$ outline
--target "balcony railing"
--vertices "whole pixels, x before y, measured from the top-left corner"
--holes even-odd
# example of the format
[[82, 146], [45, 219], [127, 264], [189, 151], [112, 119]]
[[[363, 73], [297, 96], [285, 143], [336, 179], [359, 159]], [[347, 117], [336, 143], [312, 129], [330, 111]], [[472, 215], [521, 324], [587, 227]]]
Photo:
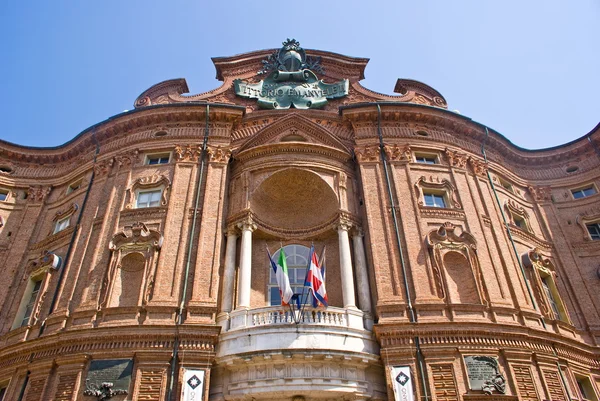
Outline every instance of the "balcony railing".
[[272, 307], [260, 309], [250, 311], [250, 321], [252, 326], [284, 324], [289, 324], [298, 322], [300, 324], [320, 324], [334, 326], [347, 326], [346, 310], [332, 309], [305, 309], [303, 313], [282, 308], [274, 309]]

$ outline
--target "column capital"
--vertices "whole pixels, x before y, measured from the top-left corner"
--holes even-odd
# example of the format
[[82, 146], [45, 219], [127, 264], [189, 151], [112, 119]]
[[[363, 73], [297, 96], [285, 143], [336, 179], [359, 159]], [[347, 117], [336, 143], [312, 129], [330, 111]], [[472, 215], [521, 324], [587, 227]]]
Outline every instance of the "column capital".
[[227, 226], [225, 230], [223, 230], [224, 234], [228, 237], [233, 236], [239, 236], [239, 231], [236, 225], [232, 224], [232, 225]]
[[353, 223], [348, 216], [344, 214], [340, 214], [340, 216], [338, 220], [335, 224], [334, 229], [337, 231], [341, 230], [348, 231], [353, 227]]
[[252, 218], [253, 217], [249, 215], [243, 219], [236, 224], [239, 229], [243, 231], [250, 231], [252, 232], [256, 230], [257, 226], [254, 222]]
[[364, 237], [364, 230], [359, 226], [354, 226], [354, 227], [351, 232], [351, 235], [354, 237]]

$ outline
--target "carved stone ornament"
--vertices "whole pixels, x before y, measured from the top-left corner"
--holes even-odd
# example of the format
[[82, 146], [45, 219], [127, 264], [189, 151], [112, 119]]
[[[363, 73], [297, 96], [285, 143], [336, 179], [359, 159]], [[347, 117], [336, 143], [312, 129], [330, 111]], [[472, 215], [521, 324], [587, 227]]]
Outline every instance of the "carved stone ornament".
[[124, 395], [128, 394], [128, 391], [119, 389], [113, 390], [114, 384], [109, 382], [105, 382], [98, 386], [91, 384], [86, 383], [87, 389], [83, 391], [83, 395], [96, 397], [98, 401], [107, 400], [117, 395]]
[[122, 153], [122, 154], [115, 156], [114, 160], [119, 168], [129, 167], [135, 165], [136, 162], [138, 158], [139, 151], [137, 149], [132, 151]]
[[128, 209], [133, 209], [137, 202], [137, 194], [139, 189], [163, 188], [162, 192], [160, 205], [164, 207], [167, 203], [167, 196], [171, 183], [170, 179], [165, 174], [153, 174], [152, 176], [144, 177], [135, 180], [131, 186], [127, 190], [127, 199], [129, 200], [125, 208]]
[[514, 216], [518, 216], [522, 218], [526, 223], [528, 230], [530, 226], [529, 221], [529, 216], [526, 210], [512, 199], [505, 200], [504, 206], [505, 212], [507, 212], [510, 222], [514, 226], [516, 226]]
[[107, 175], [110, 171], [114, 163], [114, 158], [110, 158], [110, 159], [103, 160], [98, 162], [94, 165], [94, 172], [95, 174], [98, 178]]
[[535, 201], [550, 201], [551, 199], [551, 187], [547, 186], [529, 186], [528, 189], [532, 196]]
[[406, 162], [410, 161], [412, 156], [411, 149], [409, 145], [399, 146], [396, 144], [392, 145], [384, 145], [384, 149], [388, 160], [393, 162], [400, 161], [406, 161]]
[[237, 96], [254, 99], [258, 99], [258, 107], [265, 109], [288, 109], [293, 106], [298, 109], [309, 109], [322, 108], [328, 103], [328, 99], [334, 99], [346, 96], [349, 90], [349, 82], [347, 78], [329, 85], [318, 78], [314, 71], [322, 73], [322, 68], [320, 64], [320, 58], [313, 59], [306, 56], [304, 49], [300, 47], [300, 43], [294, 39], [287, 39], [283, 44], [282, 48], [270, 56], [267, 60], [263, 61], [263, 68], [257, 74], [269, 74], [266, 78], [257, 83], [253, 83], [239, 79], [234, 80], [234, 90]]
[[109, 249], [112, 250], [128, 249], [127, 250], [145, 249], [154, 248], [156, 251], [162, 247], [163, 237], [161, 233], [157, 231], [146, 228], [148, 227], [143, 223], [137, 222], [129, 226], [125, 226], [122, 231], [114, 235], [109, 244]]
[[214, 147], [209, 147], [207, 151], [209, 155], [209, 161], [212, 163], [219, 163], [226, 164], [229, 160], [231, 156], [231, 150], [222, 148], [219, 146]]
[[354, 151], [357, 159], [359, 163], [372, 162], [377, 162], [380, 160], [379, 151], [379, 145], [367, 145], [363, 147], [357, 147]]
[[449, 162], [450, 166], [458, 168], [466, 168], [468, 157], [466, 154], [458, 152], [453, 151], [449, 149], [446, 149], [445, 152], [447, 158]]
[[486, 174], [488, 170], [488, 165], [485, 161], [476, 159], [477, 158], [469, 157], [468, 161], [471, 166], [472, 169], [474, 174], [480, 176], [486, 176]]
[[449, 180], [445, 179], [440, 180], [439, 177], [430, 176], [428, 180], [426, 176], [421, 176], [414, 185], [415, 185], [416, 194], [419, 200], [418, 204], [423, 207], [425, 206], [424, 200], [423, 189], [424, 188], [432, 189], [445, 192], [448, 196], [448, 199], [452, 207], [456, 209], [462, 209], [462, 206], [458, 200], [458, 197], [456, 188]]
[[183, 161], [196, 162], [201, 153], [201, 148], [197, 145], [190, 144], [186, 145], [176, 145], [174, 151], [176, 161], [181, 162]]
[[475, 237], [466, 231], [462, 231], [460, 235], [456, 235], [456, 226], [450, 222], [445, 222], [436, 230], [430, 231], [426, 238], [426, 242], [431, 252], [432, 265], [437, 293], [440, 298], [447, 298], [443, 283], [442, 273], [444, 266], [443, 258], [446, 252], [451, 251], [457, 252], [463, 255], [467, 260], [470, 266], [481, 301], [486, 305], [487, 299], [483, 277], [483, 274], [479, 265], [476, 251], [477, 245]]
[[27, 194], [27, 201], [31, 203], [40, 203], [44, 201], [51, 191], [51, 186], [46, 187], [42, 186], [29, 186]]
[[66, 209], [58, 211], [55, 215], [53, 219], [53, 222], [57, 222], [57, 221], [62, 219], [75, 213], [79, 208], [78, 204], [74, 203]]

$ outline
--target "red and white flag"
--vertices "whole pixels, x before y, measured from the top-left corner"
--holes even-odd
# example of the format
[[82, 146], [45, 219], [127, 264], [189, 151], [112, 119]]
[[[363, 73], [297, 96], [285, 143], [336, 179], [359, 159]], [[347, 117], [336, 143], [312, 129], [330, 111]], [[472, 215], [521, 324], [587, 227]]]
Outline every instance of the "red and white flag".
[[310, 258], [304, 285], [305, 286], [309, 287], [316, 301], [326, 307], [328, 306], [328, 301], [323, 274], [313, 245], [309, 253]]

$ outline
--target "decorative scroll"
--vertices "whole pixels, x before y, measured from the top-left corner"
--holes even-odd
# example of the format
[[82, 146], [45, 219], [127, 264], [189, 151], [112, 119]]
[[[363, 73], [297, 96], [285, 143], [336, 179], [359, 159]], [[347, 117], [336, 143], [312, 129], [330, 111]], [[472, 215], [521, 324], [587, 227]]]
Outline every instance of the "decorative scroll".
[[207, 151], [209, 155], [209, 161], [213, 163], [219, 163], [226, 164], [229, 160], [231, 156], [231, 150], [222, 148], [219, 146], [215, 147], [209, 147]]
[[122, 154], [115, 156], [114, 160], [119, 168], [128, 167], [135, 165], [136, 162], [138, 157], [139, 152], [137, 149], [132, 151], [122, 153]]
[[101, 177], [109, 174], [110, 171], [114, 163], [114, 158], [109, 158], [111, 159], [104, 160], [97, 162], [94, 166], [94, 172], [97, 177]]
[[471, 166], [473, 173], [479, 176], [485, 176], [489, 168], [488, 163], [484, 162], [486, 161], [481, 160], [471, 157], [469, 157], [468, 161]]
[[42, 186], [29, 186], [27, 194], [27, 201], [30, 203], [42, 203], [52, 190], [50, 186], [46, 187]]
[[530, 227], [531, 227], [529, 220], [529, 216], [526, 210], [512, 199], [507, 199], [504, 204], [504, 208], [510, 220], [510, 224], [516, 227], [521, 228], [516, 224], [515, 220], [515, 216], [522, 218], [526, 225], [525, 231], [531, 231]]
[[183, 161], [196, 162], [201, 153], [201, 148], [197, 145], [187, 144], [189, 145], [176, 145], [174, 151], [176, 161]]
[[446, 222], [437, 229], [430, 232], [426, 237], [426, 241], [431, 253], [432, 266], [437, 293], [439, 297], [449, 302], [444, 283], [442, 271], [445, 267], [443, 258], [447, 252], [457, 252], [465, 257], [471, 269], [469, 272], [476, 285], [480, 302], [487, 305], [487, 299], [485, 286], [482, 273], [476, 252], [477, 246], [475, 238], [469, 233], [464, 231], [459, 235], [455, 234], [456, 226], [450, 222]]

